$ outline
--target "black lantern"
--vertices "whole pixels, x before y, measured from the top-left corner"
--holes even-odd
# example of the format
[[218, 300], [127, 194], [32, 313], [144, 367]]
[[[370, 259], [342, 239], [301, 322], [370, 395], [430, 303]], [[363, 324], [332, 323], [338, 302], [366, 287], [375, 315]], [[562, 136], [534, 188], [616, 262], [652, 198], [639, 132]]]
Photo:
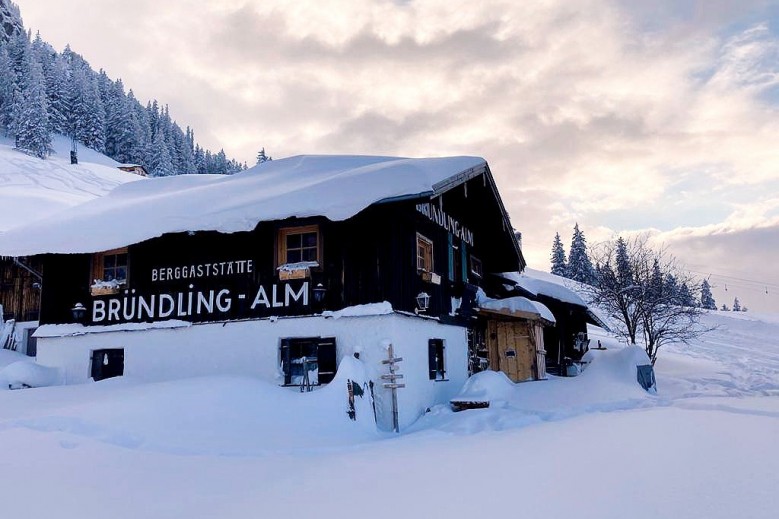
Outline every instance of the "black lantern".
[[425, 292], [420, 292], [416, 297], [417, 312], [424, 312], [428, 309], [430, 300], [430, 295]]
[[83, 321], [86, 314], [86, 310], [85, 306], [81, 303], [77, 302], [71, 310], [74, 321], [79, 322]]
[[323, 283], [318, 283], [313, 290], [313, 297], [315, 302], [321, 304], [324, 300], [326, 295], [327, 289], [321, 284]]

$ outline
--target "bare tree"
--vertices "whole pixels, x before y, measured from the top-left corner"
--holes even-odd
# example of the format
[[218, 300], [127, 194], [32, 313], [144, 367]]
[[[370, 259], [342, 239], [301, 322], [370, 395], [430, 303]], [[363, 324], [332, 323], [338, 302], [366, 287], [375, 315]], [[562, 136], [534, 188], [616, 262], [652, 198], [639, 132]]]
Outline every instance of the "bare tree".
[[620, 237], [615, 241], [599, 244], [593, 251], [594, 261], [596, 265], [596, 280], [593, 286], [588, 287], [590, 303], [594, 304], [606, 312], [617, 324], [616, 331], [621, 335], [631, 344], [635, 345], [641, 320], [640, 289], [634, 278], [635, 263], [641, 263], [638, 258], [646, 249], [644, 241], [636, 239], [628, 241]]
[[647, 354], [654, 365], [660, 347], [669, 343], [680, 342], [686, 343], [711, 329], [700, 325], [699, 320], [703, 310], [689, 303], [690, 298], [694, 299], [700, 291], [700, 284], [687, 272], [679, 267], [675, 258], [664, 249], [657, 250], [649, 247], [645, 235], [627, 240], [622, 238], [601, 244], [596, 248], [595, 255], [598, 276], [590, 294], [591, 302], [604, 310], [619, 324], [618, 331], [632, 344], [636, 344], [640, 332]]

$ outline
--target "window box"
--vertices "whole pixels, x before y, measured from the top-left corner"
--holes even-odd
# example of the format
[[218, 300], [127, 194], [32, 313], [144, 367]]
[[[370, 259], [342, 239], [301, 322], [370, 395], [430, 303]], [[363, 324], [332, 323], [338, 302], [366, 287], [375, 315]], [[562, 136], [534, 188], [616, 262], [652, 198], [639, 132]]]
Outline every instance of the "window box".
[[126, 247], [94, 254], [92, 261], [92, 278], [93, 282], [89, 289], [92, 296], [109, 295], [117, 294], [127, 286], [128, 268], [128, 252]]
[[429, 283], [437, 285], [441, 285], [441, 276], [435, 273], [422, 270], [424, 271], [420, 272], [422, 280]]
[[313, 268], [319, 267], [319, 263], [315, 261], [306, 261], [308, 262], [286, 263], [281, 265], [277, 268], [279, 280], [285, 280], [306, 279], [310, 278], [310, 269]]
[[90, 288], [90, 294], [93, 296], [113, 295], [119, 293], [126, 288], [126, 280], [116, 280], [104, 281], [96, 280]]

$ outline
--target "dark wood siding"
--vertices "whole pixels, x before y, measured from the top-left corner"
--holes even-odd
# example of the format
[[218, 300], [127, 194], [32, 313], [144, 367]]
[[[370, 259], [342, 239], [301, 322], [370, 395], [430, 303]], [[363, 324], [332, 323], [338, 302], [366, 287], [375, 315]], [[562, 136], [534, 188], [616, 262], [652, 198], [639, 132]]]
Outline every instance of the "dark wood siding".
[[[39, 318], [41, 282], [39, 278], [28, 270], [20, 266], [11, 258], [2, 258], [0, 262], [0, 303], [3, 307], [3, 316], [1, 316], [4, 320], [13, 319], [17, 321], [33, 321]], [[35, 272], [42, 273], [42, 260], [38, 257], [25, 257], [17, 259]]]
[[[472, 254], [479, 259], [485, 272], [517, 270], [520, 260], [513, 245], [511, 232], [506, 232], [500, 209], [489, 182], [479, 176], [438, 196], [374, 204], [345, 221], [333, 222], [321, 217], [297, 218], [260, 223], [253, 231], [232, 233], [202, 232], [169, 234], [128, 247], [128, 285], [113, 295], [91, 295], [89, 273], [93, 255], [54, 255], [46, 257], [47, 280], [43, 295], [43, 323], [63, 323], [72, 321], [70, 310], [76, 302], [82, 302], [90, 311], [87, 322], [95, 324], [159, 319], [164, 312], [151, 317], [135, 311], [109, 313], [108, 320], [98, 320], [113, 304], [132, 309], [136, 299], [177, 301], [176, 311], [163, 317], [195, 321], [224, 320], [270, 316], [303, 315], [355, 305], [387, 301], [397, 310], [414, 312], [419, 292], [430, 294], [430, 306], [426, 313], [447, 322], [465, 323], [467, 319], [452, 312], [452, 299], [475, 293], [475, 285], [482, 285], [482, 279], [468, 270], [468, 258]], [[279, 279], [276, 237], [280, 229], [318, 224], [321, 255], [319, 267], [311, 268], [308, 278], [289, 281]], [[251, 273], [158, 279], [159, 269], [229, 263], [252, 261]], [[226, 291], [230, 300], [229, 309], [202, 313], [192, 311], [191, 297], [214, 291]], [[307, 289], [308, 305], [290, 297], [294, 304], [263, 307], [252, 304], [263, 289], [269, 294], [277, 289], [298, 295]], [[433, 279], [416, 270], [417, 232], [433, 241]], [[418, 204], [435, 204], [435, 211], [445, 212], [449, 220], [434, 219], [418, 208]], [[325, 300], [321, 305], [313, 301], [313, 288], [320, 283], [327, 289]], [[449, 261], [453, 250], [460, 261]], [[458, 231], [467, 227], [469, 235]]]

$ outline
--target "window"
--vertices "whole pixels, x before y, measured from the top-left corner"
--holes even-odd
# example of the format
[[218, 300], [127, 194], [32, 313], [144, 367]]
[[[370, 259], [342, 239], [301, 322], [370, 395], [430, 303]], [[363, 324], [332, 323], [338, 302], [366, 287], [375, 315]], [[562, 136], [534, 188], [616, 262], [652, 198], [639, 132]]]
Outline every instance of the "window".
[[336, 362], [336, 345], [335, 338], [309, 337], [311, 338], [286, 338], [281, 340], [280, 353], [280, 364], [284, 377], [284, 386], [300, 386], [301, 390], [310, 390], [312, 386], [321, 385], [331, 382], [335, 375], [337, 367]]
[[97, 381], [123, 375], [124, 367], [124, 349], [102, 349], [92, 351], [91, 358], [91, 375], [94, 381]]
[[482, 263], [479, 259], [472, 255], [470, 257], [470, 272], [477, 277], [480, 278], [483, 276]]
[[446, 380], [445, 361], [445, 355], [444, 357], [445, 348], [443, 339], [429, 339], [428, 345], [429, 361], [429, 380]]
[[126, 285], [128, 277], [128, 252], [126, 247], [109, 251], [98, 253], [93, 256], [92, 271], [92, 282], [114, 282], [119, 285]]
[[416, 246], [417, 270], [420, 271], [433, 272], [433, 242], [417, 232], [417, 248]]
[[319, 234], [319, 227], [315, 225], [281, 229], [279, 232], [278, 249], [278, 264], [285, 264], [305, 262], [315, 262], [319, 263], [321, 259], [321, 242]]

